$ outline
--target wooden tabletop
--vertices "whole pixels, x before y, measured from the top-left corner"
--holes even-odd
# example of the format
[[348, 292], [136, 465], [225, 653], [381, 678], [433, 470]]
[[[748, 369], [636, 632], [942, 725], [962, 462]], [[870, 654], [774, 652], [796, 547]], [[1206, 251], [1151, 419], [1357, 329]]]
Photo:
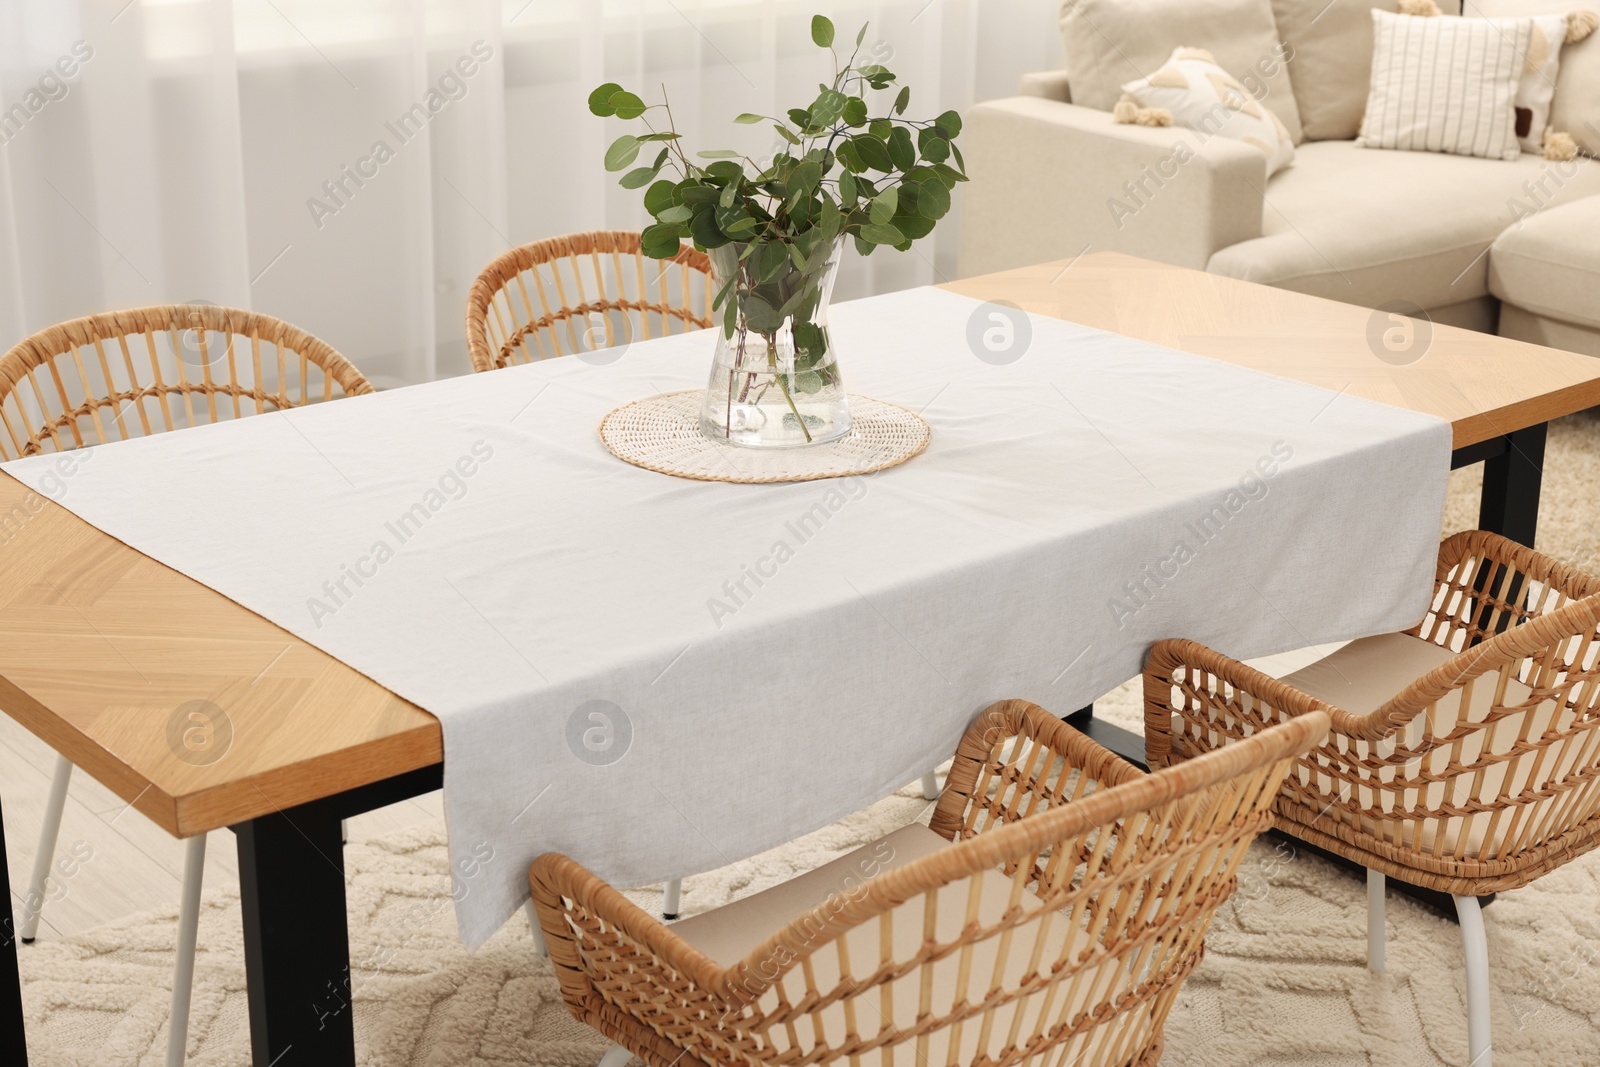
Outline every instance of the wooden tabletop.
[[6, 476], [0, 476], [0, 708], [176, 837], [193, 835], [441, 761], [442, 739], [437, 719], [239, 604], [145, 556]]
[[[437, 763], [443, 758], [440, 727], [432, 716], [238, 604], [133, 550], [6, 476], [0, 476], [0, 708], [174, 835], [185, 837]], [[1384, 362], [1368, 346], [1370, 310], [1118, 255], [1102, 254], [956, 282], [944, 288], [982, 299], [1005, 300], [1031, 310], [1451, 419], [1457, 448], [1600, 403], [1600, 360], [1437, 325], [1426, 354], [1407, 366]]]
[[1115, 253], [1090, 253], [1078, 258], [961, 280], [940, 287], [981, 300], [1009, 301], [1031, 312], [1058, 317], [1349, 394], [1445, 418], [1453, 424], [1456, 449], [1600, 404], [1600, 359], [1435, 323], [1427, 346], [1380, 358], [1383, 330], [1395, 324], [1380, 313], [1373, 342], [1374, 312], [1370, 309]]

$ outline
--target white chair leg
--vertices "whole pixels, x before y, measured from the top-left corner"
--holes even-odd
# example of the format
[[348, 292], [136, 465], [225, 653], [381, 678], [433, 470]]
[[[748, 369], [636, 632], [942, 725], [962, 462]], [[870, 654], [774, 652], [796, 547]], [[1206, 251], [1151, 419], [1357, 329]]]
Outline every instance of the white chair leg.
[[1385, 969], [1385, 901], [1386, 879], [1382, 873], [1368, 868], [1367, 873], [1367, 968], [1374, 973], [1382, 973]]
[[1491, 1049], [1489, 973], [1486, 935], [1479, 900], [1472, 895], [1457, 895], [1453, 898], [1457, 911], [1465, 951], [1470, 1067], [1491, 1067], [1492, 1055]]
[[633, 1057], [629, 1051], [621, 1046], [613, 1044], [603, 1055], [598, 1063], [598, 1067], [624, 1067]]
[[201, 834], [187, 840], [178, 931], [176, 968], [174, 976], [167, 1060], [168, 1067], [182, 1067], [186, 1056], [187, 1034], [194, 972], [201, 894], [206, 854], [207, 836]]
[[921, 781], [922, 792], [924, 799], [931, 801], [938, 800], [940, 795], [937, 774], [933, 770], [924, 775]]
[[674, 879], [666, 882], [663, 893], [662, 914], [664, 919], [670, 921], [678, 918], [682, 883], [682, 879]]
[[524, 906], [525, 914], [530, 925], [535, 948], [538, 955], [542, 957], [548, 957], [548, 947], [539, 922], [534, 902], [531, 898]]
[[58, 755], [47, 802], [38, 846], [18, 932], [22, 943], [30, 943], [34, 941], [46, 891], [49, 872], [53, 861], [73, 766], [65, 757]]

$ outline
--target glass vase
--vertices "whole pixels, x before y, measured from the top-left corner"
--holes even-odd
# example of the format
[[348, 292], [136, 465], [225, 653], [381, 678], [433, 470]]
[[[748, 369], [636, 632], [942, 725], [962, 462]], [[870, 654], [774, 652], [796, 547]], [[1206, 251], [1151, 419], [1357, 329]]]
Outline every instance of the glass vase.
[[746, 244], [732, 243], [710, 250], [715, 292], [725, 296], [715, 315], [716, 347], [701, 417], [702, 432], [713, 439], [748, 448], [790, 448], [825, 443], [842, 437], [850, 430], [850, 416], [828, 323], [828, 306], [843, 250], [843, 240], [813, 249], [809, 257], [792, 245], [781, 243]]

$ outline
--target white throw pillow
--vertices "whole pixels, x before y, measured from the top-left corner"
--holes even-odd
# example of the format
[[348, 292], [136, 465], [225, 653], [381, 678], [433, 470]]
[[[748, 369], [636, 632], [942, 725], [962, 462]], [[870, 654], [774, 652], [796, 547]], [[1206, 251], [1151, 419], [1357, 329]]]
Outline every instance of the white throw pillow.
[[1375, 38], [1368, 102], [1357, 143], [1363, 147], [1428, 151], [1511, 160], [1519, 156], [1514, 104], [1534, 30], [1532, 19], [1433, 18], [1373, 11]]
[[1523, 150], [1537, 154], [1543, 151], [1545, 134], [1548, 128], [1552, 102], [1556, 90], [1561, 51], [1568, 29], [1568, 16], [1563, 14], [1532, 17], [1534, 27], [1514, 103], [1517, 136]]
[[1165, 125], [1169, 122], [1199, 132], [1203, 137], [1220, 136], [1245, 142], [1265, 154], [1268, 176], [1293, 162], [1294, 142], [1289, 130], [1273, 111], [1264, 106], [1235, 78], [1217, 64], [1208, 50], [1181, 46], [1173, 51], [1166, 63], [1149, 76], [1122, 85], [1125, 96], [1114, 111], [1117, 121]]
[[[1600, 0], [1473, 0], [1467, 10], [1471, 15], [1492, 18], [1520, 18], [1564, 13], [1569, 20], [1564, 47], [1560, 52], [1559, 73], [1547, 125], [1563, 141], [1573, 140], [1590, 154], [1600, 155], [1600, 33], [1593, 32], [1600, 23]], [[1549, 158], [1569, 158], [1559, 151], [1552, 153], [1547, 143], [1545, 152]], [[1537, 137], [1541, 131], [1535, 126], [1531, 134]]]

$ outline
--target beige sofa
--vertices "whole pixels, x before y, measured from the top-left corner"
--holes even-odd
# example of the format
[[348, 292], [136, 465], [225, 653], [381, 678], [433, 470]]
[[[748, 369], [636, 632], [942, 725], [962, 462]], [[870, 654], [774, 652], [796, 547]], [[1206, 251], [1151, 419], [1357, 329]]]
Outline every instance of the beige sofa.
[[[978, 105], [968, 114], [964, 139], [971, 182], [963, 191], [960, 271], [969, 275], [1077, 255], [1086, 250], [1115, 250], [1366, 306], [1411, 303], [1441, 321], [1600, 355], [1600, 159], [1554, 162], [1528, 153], [1511, 162], [1423, 152], [1364, 149], [1354, 143], [1370, 64], [1372, 0], [1336, 0], [1325, 18], [1314, 17], [1327, 0], [1273, 0], [1277, 26], [1299, 25], [1300, 39], [1284, 35], [1296, 111], [1306, 130], [1293, 164], [1267, 180], [1265, 156], [1245, 143], [1184, 129], [1115, 124], [1109, 110], [1076, 104], [1067, 71], [1025, 76], [1019, 96]], [[1169, 0], [1122, 0], [1096, 27], [1074, 26], [1073, 14], [1089, 0], [1068, 0], [1062, 21], [1070, 63], [1075, 33], [1117, 34], [1103, 22], [1127, 10], [1132, 18]], [[1108, 70], [1098, 71], [1080, 56], [1078, 66], [1105, 83], [1142, 61], [1122, 47]], [[1173, 31], [1145, 12], [1154, 40], [1145, 55], [1166, 54], [1172, 33], [1204, 33], [1195, 25]], [[1211, 8], [1214, 20], [1253, 0], [1187, 0]], [[1575, 47], [1600, 49], [1600, 34]], [[1095, 103], [1105, 104], [1104, 84], [1095, 86]]]

